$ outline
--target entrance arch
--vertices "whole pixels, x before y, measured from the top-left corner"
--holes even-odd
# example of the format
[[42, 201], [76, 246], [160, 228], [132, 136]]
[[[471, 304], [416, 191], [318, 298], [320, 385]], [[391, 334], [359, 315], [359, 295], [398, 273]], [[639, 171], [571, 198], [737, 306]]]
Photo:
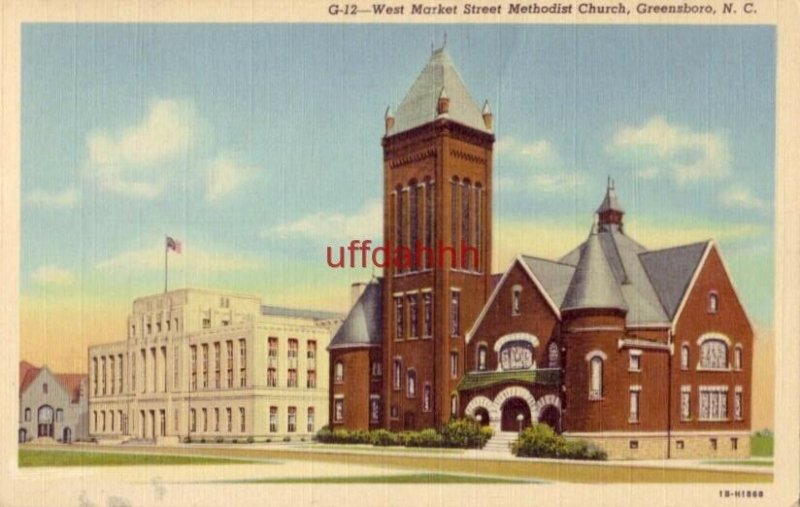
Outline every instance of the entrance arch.
[[66, 426], [63, 430], [63, 435], [62, 442], [65, 443], [71, 443], [72, 439], [72, 433], [70, 428]]
[[37, 416], [38, 428], [38, 437], [48, 437], [52, 438], [54, 435], [54, 412], [52, 407], [48, 405], [43, 405], [38, 410]]
[[549, 405], [543, 409], [539, 416], [538, 422], [549, 426], [556, 432], [560, 432], [560, 411], [555, 406]]
[[531, 411], [529, 405], [522, 398], [516, 397], [511, 397], [505, 401], [501, 407], [501, 431], [508, 432], [516, 432], [531, 425]]
[[476, 420], [478, 420], [481, 426], [488, 426], [490, 423], [490, 416], [489, 411], [483, 407], [479, 407], [474, 410], [474, 416]]
[[27, 430], [24, 428], [20, 428], [22, 429], [19, 429], [18, 439], [18, 443], [25, 443], [27, 440]]

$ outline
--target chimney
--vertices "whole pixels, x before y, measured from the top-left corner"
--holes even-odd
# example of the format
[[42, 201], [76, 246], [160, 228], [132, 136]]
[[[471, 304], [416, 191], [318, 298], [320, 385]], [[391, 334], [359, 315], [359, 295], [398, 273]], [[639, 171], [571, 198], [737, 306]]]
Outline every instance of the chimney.
[[450, 100], [448, 96], [444, 87], [443, 86], [438, 99], [437, 108], [437, 114], [440, 115], [447, 114], [449, 111]]
[[390, 106], [386, 110], [384, 118], [385, 120], [385, 133], [388, 135], [391, 130], [394, 126], [395, 120], [393, 113]]
[[354, 306], [366, 288], [367, 284], [363, 282], [356, 282], [351, 284], [351, 307]]
[[493, 127], [493, 115], [490, 109], [489, 105], [488, 100], [486, 100], [482, 111], [482, 115], [486, 128], [491, 131]]

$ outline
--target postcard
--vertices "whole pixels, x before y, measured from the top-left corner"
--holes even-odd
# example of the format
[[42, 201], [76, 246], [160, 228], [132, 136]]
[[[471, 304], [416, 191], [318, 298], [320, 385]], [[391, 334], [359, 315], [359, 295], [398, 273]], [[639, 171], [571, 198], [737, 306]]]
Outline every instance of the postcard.
[[798, 68], [797, 4], [771, 1], [543, 2], [260, 2], [4, 2], [1, 182], [4, 356], [2, 505], [257, 505], [269, 502], [298, 505], [529, 505], [541, 500], [563, 505], [790, 505], [798, 501], [798, 276], [797, 160]]

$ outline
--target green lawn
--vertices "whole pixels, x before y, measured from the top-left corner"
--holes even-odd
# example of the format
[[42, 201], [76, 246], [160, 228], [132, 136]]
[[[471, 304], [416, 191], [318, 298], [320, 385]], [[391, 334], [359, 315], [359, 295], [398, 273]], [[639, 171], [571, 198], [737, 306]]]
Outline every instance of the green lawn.
[[315, 443], [307, 446], [308, 449], [325, 449], [337, 451], [343, 450], [364, 452], [372, 454], [377, 454], [390, 452], [407, 453], [447, 454], [463, 454], [466, 449], [440, 448], [406, 447], [398, 446], [374, 446], [367, 444], [321, 444]]
[[774, 444], [774, 437], [770, 435], [757, 434], [752, 435], [751, 444], [751, 455], [759, 457], [769, 457], [773, 456]]
[[18, 467], [79, 466], [123, 466], [146, 465], [185, 465], [208, 464], [230, 464], [245, 463], [249, 461], [217, 458], [152, 454], [129, 454], [106, 452], [67, 451], [20, 449], [18, 453]]
[[750, 460], [744, 459], [742, 460], [729, 460], [709, 461], [705, 461], [701, 462], [702, 464], [717, 465], [725, 465], [748, 466], [762, 466], [769, 467], [773, 466], [773, 461], [769, 460]]
[[529, 480], [494, 478], [490, 477], [433, 473], [429, 474], [421, 473], [409, 474], [337, 477], [270, 478], [227, 481], [220, 481], [216, 483], [257, 484], [490, 484], [513, 483], [523, 483], [540, 482]]

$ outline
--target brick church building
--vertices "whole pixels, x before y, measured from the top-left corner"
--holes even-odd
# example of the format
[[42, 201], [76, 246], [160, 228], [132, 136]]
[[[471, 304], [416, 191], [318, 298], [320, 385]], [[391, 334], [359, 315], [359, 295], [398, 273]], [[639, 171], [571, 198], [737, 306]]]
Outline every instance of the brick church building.
[[[410, 265], [385, 267], [383, 276], [366, 284], [330, 345], [330, 419], [332, 428], [409, 430], [436, 427], [455, 417], [471, 416], [501, 433], [542, 422], [566, 436], [593, 441], [608, 451], [610, 458], [673, 458], [749, 456], [750, 410], [753, 328], [736, 293], [718, 247], [713, 241], [649, 251], [625, 233], [623, 208], [610, 181], [594, 218], [587, 212], [588, 239], [557, 261], [519, 255], [501, 276], [491, 274], [493, 118], [487, 102], [482, 108], [474, 102], [445, 48], [435, 51], [395, 112], [388, 108], [385, 115], [384, 156], [384, 241], [393, 247], [409, 247], [414, 253]], [[444, 244], [465, 255], [434, 256], [434, 249]]]

